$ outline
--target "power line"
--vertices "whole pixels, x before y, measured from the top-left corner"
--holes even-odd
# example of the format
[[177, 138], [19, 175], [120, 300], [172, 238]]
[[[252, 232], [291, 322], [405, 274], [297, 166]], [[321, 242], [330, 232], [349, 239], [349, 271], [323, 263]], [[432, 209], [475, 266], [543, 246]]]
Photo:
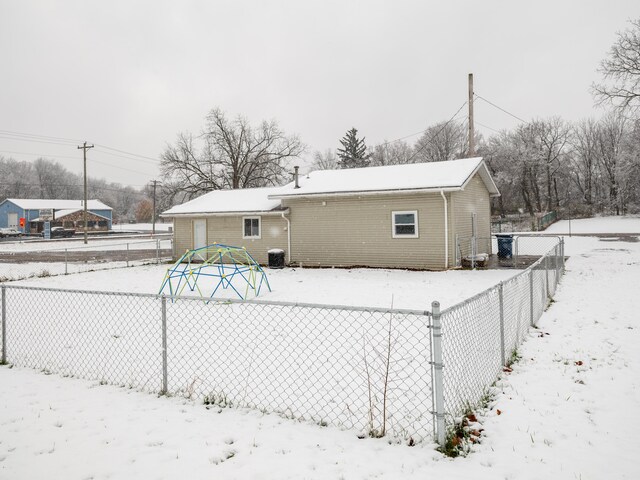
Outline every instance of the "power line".
[[489, 126], [475, 120], [475, 123], [496, 133], [500, 134], [501, 132]]
[[479, 98], [494, 107], [498, 109], [516, 119], [524, 123], [528, 123], [527, 121], [506, 110], [492, 102], [481, 96], [474, 93], [475, 97]]
[[161, 161], [159, 159], [133, 153], [118, 149], [106, 146], [105, 145], [95, 144], [98, 147], [114, 151], [128, 155], [136, 157], [142, 158], [156, 162], [157, 162]]
[[144, 162], [158, 166], [157, 165], [159, 164], [160, 160], [149, 160], [145, 159], [148, 157], [142, 157], [138, 158], [134, 157], [121, 155], [113, 153], [106, 151], [101, 147], [98, 145], [97, 151], [103, 154], [104, 154], [120, 158], [123, 158], [129, 160], [135, 160]]
[[[78, 158], [73, 156], [58, 155], [54, 155], [38, 153], [11, 151], [0, 150], [0, 153], [11, 153], [15, 154], [36, 156], [44, 158], [48, 158], [56, 160], [61, 159], [67, 159], [78, 160]], [[92, 159], [92, 162], [118, 169], [145, 175], [149, 175], [149, 172], [143, 172], [136, 170], [105, 162], [98, 160]], [[105, 151], [100, 153], [106, 153]]]
[[[40, 184], [28, 183], [22, 183], [0, 182], [0, 185], [5, 186], [33, 187], [42, 188], [43, 186], [50, 187], [66, 187], [64, 188], [73, 187], [82, 188], [84, 185], [68, 184], [64, 184], [48, 183], [44, 185]], [[127, 190], [126, 187], [120, 188], [116, 188], [97, 186], [91, 184], [91, 178], [88, 179], [89, 187], [97, 190], [101, 190], [119, 192], [125, 192], [129, 193], [143, 196], [148, 197], [145, 193], [134, 189], [130, 190]], [[128, 185], [131, 187], [147, 187], [148, 183], [144, 185]]]
[[[61, 137], [49, 136], [30, 133], [5, 130], [0, 129], [0, 135], [5, 135], [0, 137], [5, 139], [27, 141], [39, 143], [49, 143], [59, 145], [68, 145], [75, 144], [83, 140]], [[159, 159], [126, 151], [105, 145], [94, 143], [95, 146], [104, 149], [110, 150], [131, 156], [144, 159], [150, 160], [156, 163], [160, 161]], [[52, 140], [56, 140], [58, 142], [53, 142]], [[70, 142], [68, 143], [60, 143], [62, 142]]]
[[66, 143], [56, 142], [49, 140], [42, 140], [26, 138], [6, 136], [0, 135], [0, 139], [15, 141], [20, 141], [34, 143], [39, 143], [66, 146], [68, 147], [72, 145], [71, 143]]
[[412, 137], [417, 135], [422, 134], [429, 130], [429, 128], [428, 128], [412, 134], [411, 134], [392, 140], [388, 141], [378, 144], [373, 147], [375, 150], [375, 148], [384, 146]]
[[59, 137], [42, 135], [28, 133], [5, 130], [0, 130], [0, 134], [8, 134], [26, 137], [32, 137], [46, 139], [50, 139], [62, 141], [67, 141], [75, 144], [81, 140], [76, 139], [72, 139], [63, 137]]
[[79, 158], [76, 156], [54, 155], [47, 154], [41, 153], [26, 152], [16, 151], [0, 150], [0, 153], [16, 154], [21, 155], [27, 155], [44, 157], [55, 158], [73, 159], [76, 160]]
[[[462, 109], [466, 106], [468, 102], [466, 100], [448, 121], [447, 120], [437, 132], [432, 137], [437, 137], [444, 129], [447, 125], [453, 121]], [[410, 156], [406, 163], [410, 163], [412, 159], [421, 152], [429, 144], [426, 141], [423, 145]]]
[[92, 162], [115, 168], [122, 170], [140, 174], [145, 175], [150, 175], [150, 173], [148, 172], [143, 172], [136, 170], [130, 169], [128, 168], [115, 165], [105, 162], [93, 159], [92, 158]]

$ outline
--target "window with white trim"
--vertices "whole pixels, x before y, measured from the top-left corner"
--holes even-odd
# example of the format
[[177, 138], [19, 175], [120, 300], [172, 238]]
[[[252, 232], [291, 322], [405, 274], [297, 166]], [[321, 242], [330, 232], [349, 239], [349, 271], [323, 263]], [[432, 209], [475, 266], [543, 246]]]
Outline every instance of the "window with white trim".
[[243, 239], [261, 239], [261, 217], [257, 216], [255, 217], [243, 217]]
[[417, 211], [394, 211], [392, 214], [392, 238], [418, 238], [418, 215]]

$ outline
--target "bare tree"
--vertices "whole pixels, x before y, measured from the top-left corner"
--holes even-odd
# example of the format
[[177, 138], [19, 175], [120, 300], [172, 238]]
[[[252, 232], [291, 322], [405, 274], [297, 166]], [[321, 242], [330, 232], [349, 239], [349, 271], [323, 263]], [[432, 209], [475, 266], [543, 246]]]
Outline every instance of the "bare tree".
[[567, 147], [570, 136], [571, 129], [567, 123], [559, 117], [554, 117], [547, 120], [533, 122], [538, 132], [541, 147], [540, 152], [544, 171], [546, 191], [546, 210], [550, 211], [559, 206], [558, 179], [559, 175], [567, 171], [567, 165], [565, 162]]
[[413, 161], [418, 162], [429, 162], [450, 160], [464, 157], [467, 150], [467, 130], [463, 123], [454, 121], [438, 123], [428, 128], [415, 144], [414, 149]]
[[370, 164], [373, 166], [396, 165], [410, 163], [414, 163], [418, 160], [412, 156], [414, 151], [411, 146], [404, 141], [400, 140], [401, 141], [390, 142], [386, 142], [380, 145], [374, 146]]
[[616, 107], [624, 109], [628, 108], [636, 110], [640, 108], [640, 19], [630, 21], [631, 27], [625, 31], [617, 33], [617, 40], [611, 48], [607, 57], [601, 62], [599, 70], [604, 75], [604, 82], [599, 84], [593, 84], [592, 89], [596, 99], [600, 103], [608, 103]]
[[165, 184], [170, 196], [175, 197], [182, 201], [192, 198], [208, 191], [223, 188], [222, 173], [222, 167], [217, 165], [216, 159], [211, 158], [211, 152], [200, 150], [195, 146], [193, 136], [189, 133], [179, 133], [175, 145], [168, 145], [161, 157], [161, 172], [165, 179]]
[[288, 179], [288, 160], [299, 156], [304, 151], [304, 146], [297, 137], [285, 135], [275, 121], [264, 121], [256, 127], [251, 126], [246, 118], [239, 116], [232, 120], [227, 119], [223, 111], [216, 107], [208, 114], [204, 131], [200, 137], [202, 146], [198, 147], [192, 135], [188, 133], [179, 134], [175, 145], [168, 145], [162, 155], [161, 170], [166, 179], [165, 188], [170, 195], [190, 198], [212, 190], [260, 187], [280, 184]]
[[144, 198], [138, 202], [135, 211], [135, 218], [137, 222], [142, 223], [151, 223], [153, 216], [153, 204], [148, 198]]
[[326, 149], [324, 152], [316, 151], [313, 157], [313, 161], [311, 165], [311, 170], [330, 170], [338, 168], [338, 160], [335, 153], [330, 149]]
[[623, 206], [620, 196], [624, 175], [624, 166], [623, 145], [626, 126], [626, 121], [624, 116], [619, 113], [610, 113], [601, 120], [596, 143], [598, 158], [605, 182], [608, 188], [609, 206], [619, 216]]
[[598, 138], [598, 123], [592, 119], [588, 119], [579, 122], [574, 128], [571, 142], [573, 147], [571, 158], [571, 179], [579, 191], [587, 213], [592, 214], [596, 200], [596, 196], [598, 169], [597, 138]]

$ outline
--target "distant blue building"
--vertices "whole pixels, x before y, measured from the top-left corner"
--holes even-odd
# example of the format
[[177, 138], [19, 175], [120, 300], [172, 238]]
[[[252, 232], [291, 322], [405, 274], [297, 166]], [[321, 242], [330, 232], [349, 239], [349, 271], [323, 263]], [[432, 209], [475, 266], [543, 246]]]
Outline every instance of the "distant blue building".
[[[14, 228], [26, 234], [36, 234], [42, 231], [45, 220], [50, 221], [52, 226], [61, 226], [80, 229], [83, 225], [83, 201], [79, 200], [18, 199], [6, 199], [0, 203], [0, 228]], [[88, 230], [105, 231], [111, 230], [112, 225], [112, 208], [98, 200], [89, 200], [87, 204], [88, 211], [87, 222]], [[24, 228], [20, 224], [20, 218], [25, 218]]]

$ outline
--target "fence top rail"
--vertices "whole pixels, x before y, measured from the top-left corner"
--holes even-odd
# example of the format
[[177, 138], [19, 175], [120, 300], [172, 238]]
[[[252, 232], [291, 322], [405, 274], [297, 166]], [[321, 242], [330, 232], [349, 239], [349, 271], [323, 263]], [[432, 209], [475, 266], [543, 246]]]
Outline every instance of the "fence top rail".
[[341, 310], [389, 314], [395, 314], [421, 316], [430, 316], [431, 312], [427, 310], [401, 309], [327, 304], [320, 304], [299, 302], [274, 301], [254, 299], [246, 300], [231, 298], [188, 296], [174, 296], [158, 294], [104, 291], [71, 289], [64, 289], [48, 287], [38, 287], [15, 285], [1, 284], [0, 288], [10, 290], [45, 291], [50, 292], [123, 297], [151, 298], [159, 300], [163, 298], [170, 301], [198, 301], [207, 303], [222, 304], [244, 304], [301, 308], [309, 308], [327, 310]]
[[[543, 238], [547, 239], [552, 238], [556, 238], [559, 244], [564, 236], [553, 233], [535, 232], [505, 232], [497, 233], [493, 233], [489, 236], [478, 236], [474, 237], [478, 240], [489, 239], [495, 239], [502, 235], [511, 235], [516, 238], [524, 237], [539, 238]], [[458, 239], [461, 240], [470, 240], [474, 238], [473, 236], [459, 236]]]

